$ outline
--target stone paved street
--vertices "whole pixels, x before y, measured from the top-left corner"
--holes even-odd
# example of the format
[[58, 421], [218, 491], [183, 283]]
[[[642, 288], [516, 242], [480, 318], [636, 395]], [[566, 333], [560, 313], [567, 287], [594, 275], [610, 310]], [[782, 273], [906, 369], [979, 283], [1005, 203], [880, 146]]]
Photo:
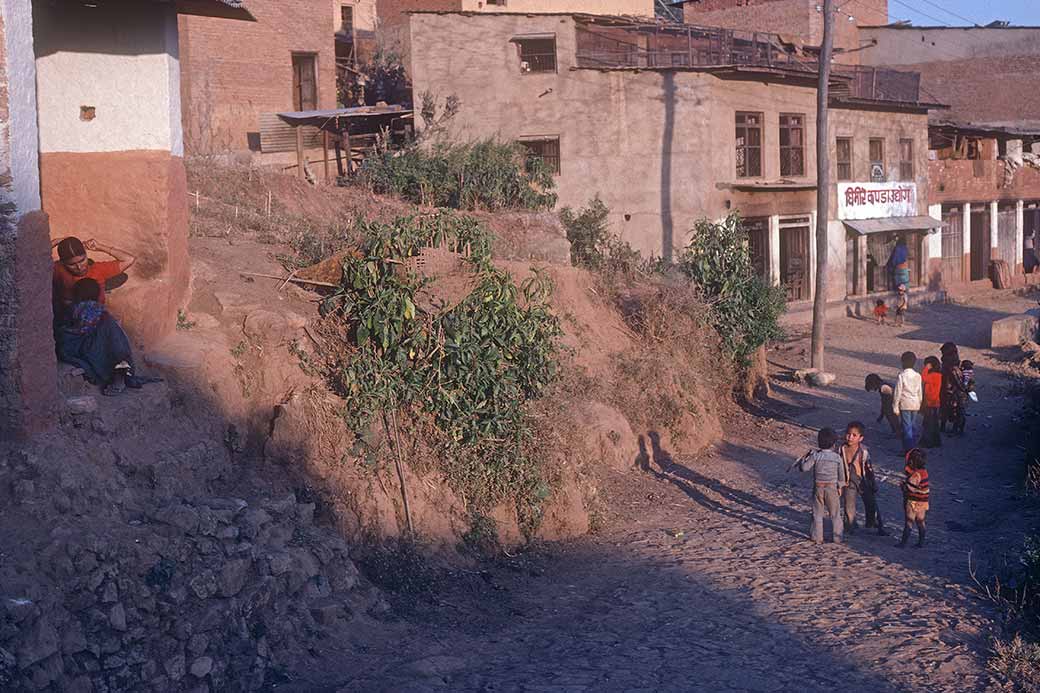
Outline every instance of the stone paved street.
[[[1021, 532], [1038, 519], [1020, 498], [1019, 464], [1013, 436], [1017, 399], [1008, 395], [1003, 363], [987, 348], [989, 321], [1032, 305], [1023, 299], [1002, 298], [983, 306], [936, 306], [915, 311], [902, 330], [849, 318], [832, 324], [828, 367], [839, 375], [835, 387], [817, 392], [785, 380], [784, 372], [804, 364], [805, 338], [795, 338], [769, 355], [777, 374], [774, 400], [755, 416], [743, 414], [729, 425], [728, 439], [704, 454], [617, 476], [604, 485], [610, 508], [601, 531], [586, 540], [555, 546], [538, 571], [493, 572], [496, 593], [468, 602], [449, 593], [444, 599], [454, 619], [403, 624], [401, 638], [362, 660], [350, 672], [334, 675], [333, 691], [846, 691], [991, 691], [985, 667], [990, 638], [999, 633], [998, 613], [972, 588], [968, 555], [985, 571], [1021, 540]], [[862, 390], [863, 376], [873, 370], [892, 380], [903, 349], [931, 355], [948, 338], [962, 346], [962, 357], [975, 359], [981, 402], [972, 411], [965, 438], [947, 438], [930, 460], [933, 496], [928, 547], [921, 549], [895, 547], [902, 521], [898, 477], [902, 467], [897, 440], [874, 423], [879, 401]], [[893, 537], [858, 532], [843, 546], [808, 543], [808, 476], [784, 471], [810, 444], [819, 426], [843, 427], [853, 417], [869, 423], [868, 442], [883, 474], [882, 508]]]

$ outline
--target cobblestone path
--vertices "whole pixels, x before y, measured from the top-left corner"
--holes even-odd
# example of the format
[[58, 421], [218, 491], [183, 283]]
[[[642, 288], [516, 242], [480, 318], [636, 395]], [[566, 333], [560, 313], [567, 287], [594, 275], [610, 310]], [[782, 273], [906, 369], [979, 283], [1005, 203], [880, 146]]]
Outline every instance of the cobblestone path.
[[[604, 529], [588, 539], [555, 547], [539, 571], [491, 571], [492, 595], [468, 602], [445, 596], [452, 619], [405, 625], [399, 638], [339, 678], [332, 691], [833, 691], [875, 693], [890, 691], [991, 691], [985, 667], [990, 638], [999, 633], [998, 613], [972, 588], [968, 555], [986, 571], [1021, 540], [1021, 528], [1037, 518], [1024, 516], [1018, 493], [1019, 460], [1013, 445], [1015, 398], [1006, 396], [1000, 356], [987, 350], [989, 320], [1023, 309], [1011, 298], [1005, 303], [980, 307], [939, 306], [915, 313], [913, 323], [901, 331], [847, 318], [832, 328], [830, 369], [838, 372], [837, 386], [815, 392], [778, 378], [770, 409], [735, 418], [726, 441], [696, 458], [683, 458], [607, 480], [603, 492], [611, 503]], [[896, 440], [874, 424], [878, 400], [862, 391], [863, 374], [874, 371], [892, 380], [903, 349], [930, 355], [948, 338], [962, 344], [962, 358], [975, 358], [981, 403], [973, 412], [966, 438], [948, 438], [930, 460], [933, 494], [928, 545], [922, 549], [895, 547], [902, 521], [897, 477], [902, 467]], [[868, 443], [884, 474], [881, 505], [893, 537], [858, 532], [843, 546], [808, 543], [808, 479], [784, 469], [811, 444], [818, 426], [842, 427], [853, 417], [869, 423]], [[770, 356], [778, 370], [803, 365], [805, 340], [795, 340]]]

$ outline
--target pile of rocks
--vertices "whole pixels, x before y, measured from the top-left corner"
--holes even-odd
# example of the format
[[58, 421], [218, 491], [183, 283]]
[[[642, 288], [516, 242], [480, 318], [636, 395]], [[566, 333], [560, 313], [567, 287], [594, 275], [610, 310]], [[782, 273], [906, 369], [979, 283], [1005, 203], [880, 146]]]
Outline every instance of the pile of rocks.
[[314, 525], [315, 504], [298, 501], [293, 494], [251, 500], [189, 492], [172, 481], [187, 474], [201, 486], [225, 465], [219, 444], [203, 443], [118, 474], [120, 455], [108, 449], [117, 473], [105, 475], [105, 464], [49, 468], [29, 454], [11, 455], [0, 469], [0, 505], [7, 504], [3, 519], [11, 540], [0, 547], [0, 586], [0, 690], [152, 691], [243, 691], [260, 689], [273, 673], [296, 668], [309, 647], [347, 627], [357, 614], [383, 612], [389, 608], [377, 590], [364, 584], [351, 558], [348, 545], [333, 529]]

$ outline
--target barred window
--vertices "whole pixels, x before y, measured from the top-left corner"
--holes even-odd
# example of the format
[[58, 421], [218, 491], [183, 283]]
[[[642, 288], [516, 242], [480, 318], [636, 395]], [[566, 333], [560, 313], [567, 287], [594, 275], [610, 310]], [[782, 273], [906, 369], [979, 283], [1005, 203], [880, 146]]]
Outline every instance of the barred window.
[[521, 73], [553, 73], [557, 70], [556, 57], [556, 42], [554, 36], [520, 37], [512, 39], [518, 45], [520, 61]]
[[836, 141], [836, 172], [838, 181], [847, 181], [852, 180], [853, 176], [852, 151], [852, 138], [840, 137]]
[[761, 157], [762, 135], [762, 113], [736, 112], [736, 177], [752, 177], [762, 175]]
[[779, 134], [780, 148], [780, 176], [800, 176], [805, 175], [804, 138], [804, 114], [780, 114], [780, 130]]
[[913, 139], [899, 139], [900, 157], [900, 180], [905, 181], [912, 181], [914, 177], [913, 144]]
[[527, 157], [528, 161], [537, 160], [542, 160], [554, 174], [559, 175], [561, 170], [559, 137], [545, 137], [543, 138], [532, 138], [519, 140], [519, 144], [527, 148], [528, 152]]

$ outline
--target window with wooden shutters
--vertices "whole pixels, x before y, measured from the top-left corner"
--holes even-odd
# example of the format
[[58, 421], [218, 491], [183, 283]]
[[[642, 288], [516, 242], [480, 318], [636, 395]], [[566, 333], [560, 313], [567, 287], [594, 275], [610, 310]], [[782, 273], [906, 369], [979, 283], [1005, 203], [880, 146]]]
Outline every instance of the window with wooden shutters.
[[761, 157], [762, 135], [762, 113], [736, 112], [736, 177], [753, 177], [762, 175]]
[[905, 138], [899, 140], [900, 160], [900, 181], [910, 181], [914, 180], [913, 141], [914, 140]]
[[881, 182], [885, 181], [884, 146], [884, 140], [880, 138], [870, 138], [869, 143], [870, 175], [871, 180], [877, 182]]
[[800, 176], [805, 175], [804, 151], [804, 124], [805, 116], [801, 114], [781, 114], [779, 135], [780, 149], [780, 176]]
[[294, 110], [299, 111], [316, 110], [317, 103], [316, 56], [312, 54], [294, 54], [292, 58], [293, 72], [293, 104]]
[[527, 161], [540, 160], [556, 175], [560, 174], [561, 169], [559, 137], [545, 137], [543, 138], [524, 138], [518, 142], [528, 150]]
[[836, 173], [838, 181], [847, 181], [852, 180], [853, 174], [852, 151], [852, 138], [839, 137], [836, 141]]
[[524, 37], [513, 38], [513, 42], [518, 45], [521, 73], [553, 73], [557, 70], [556, 57], [556, 45], [555, 36]]

